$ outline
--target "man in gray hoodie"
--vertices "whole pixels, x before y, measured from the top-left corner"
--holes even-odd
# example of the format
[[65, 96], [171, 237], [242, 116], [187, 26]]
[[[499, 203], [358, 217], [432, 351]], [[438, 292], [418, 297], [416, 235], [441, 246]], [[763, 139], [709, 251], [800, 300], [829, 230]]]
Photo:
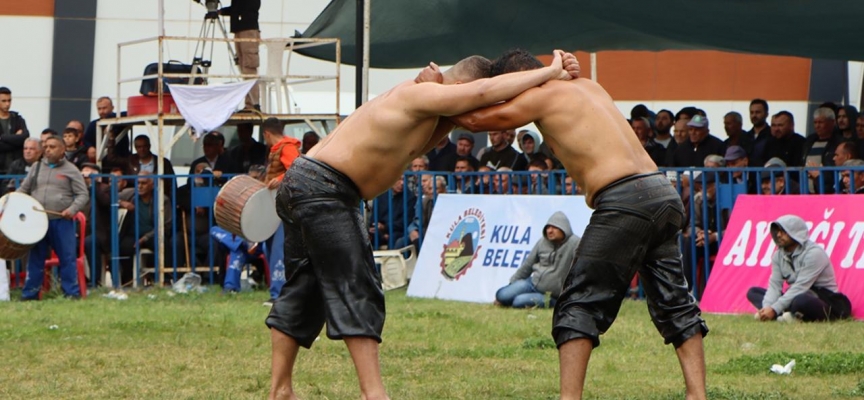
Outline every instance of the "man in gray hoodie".
[[[808, 229], [803, 219], [794, 215], [783, 215], [770, 225], [771, 235], [778, 249], [773, 255], [768, 289], [757, 287], [750, 288], [746, 297], [758, 309], [757, 318], [763, 321], [782, 320], [791, 322], [797, 319], [808, 321], [820, 321], [847, 318], [851, 312], [851, 304], [843, 294], [839, 293], [832, 264], [828, 255], [822, 247], [808, 239]], [[782, 289], [784, 280], [790, 285], [784, 294]]]
[[41, 203], [48, 214], [49, 224], [46, 236], [31, 249], [27, 265], [27, 275], [22, 294], [22, 300], [38, 300], [45, 273], [44, 266], [50, 245], [58, 255], [61, 284], [65, 296], [77, 298], [81, 296], [76, 267], [76, 238], [73, 217], [89, 203], [89, 195], [81, 173], [75, 165], [65, 159], [65, 144], [59, 136], [52, 136], [45, 139], [43, 145], [44, 157], [33, 166], [17, 191], [31, 196]]
[[543, 238], [539, 240], [512, 277], [509, 284], [496, 292], [496, 304], [515, 308], [540, 307], [545, 307], [545, 293], [551, 293], [550, 307], [554, 305], [557, 298], [560, 294], [564, 280], [571, 266], [580, 240], [579, 236], [573, 234], [569, 220], [563, 212], [558, 211], [551, 216], [544, 228]]

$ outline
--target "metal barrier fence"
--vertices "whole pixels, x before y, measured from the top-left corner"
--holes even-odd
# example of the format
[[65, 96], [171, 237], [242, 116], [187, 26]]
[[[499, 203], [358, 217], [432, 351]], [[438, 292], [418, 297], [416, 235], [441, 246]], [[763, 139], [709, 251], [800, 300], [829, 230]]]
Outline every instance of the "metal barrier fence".
[[[215, 223], [213, 204], [218, 189], [230, 176], [216, 178], [212, 175], [169, 175], [121, 176], [108, 174], [89, 176], [90, 205], [86, 211], [87, 237], [76, 240], [85, 240], [91, 287], [100, 282], [103, 266], [111, 273], [111, 286], [144, 284], [146, 279], [163, 273], [167, 282], [179, 280], [183, 271], [196, 270], [211, 284], [221, 284], [227, 254], [209, 234]], [[680, 241], [687, 275], [695, 296], [699, 297], [710, 272], [712, 261], [718, 250], [736, 197], [741, 194], [821, 194], [853, 192], [862, 187], [855, 185], [857, 175], [864, 179], [864, 167], [814, 167], [789, 169], [759, 168], [663, 168], [681, 196], [688, 217]], [[579, 187], [562, 171], [477, 172], [451, 173], [422, 171], [407, 172], [393, 188], [365, 205], [370, 240], [375, 248], [400, 248], [409, 244], [422, 246], [423, 236], [438, 194], [445, 193], [520, 195], [579, 195]], [[139, 191], [142, 178], [164, 186], [165, 217], [161, 219], [154, 202], [142, 201]], [[0, 187], [19, 186], [23, 176], [0, 176]], [[158, 236], [151, 233], [159, 224], [165, 225], [165, 243], [158, 243]], [[164, 246], [164, 270], [159, 269], [158, 248]], [[24, 264], [17, 262], [13, 272], [23, 272]]]

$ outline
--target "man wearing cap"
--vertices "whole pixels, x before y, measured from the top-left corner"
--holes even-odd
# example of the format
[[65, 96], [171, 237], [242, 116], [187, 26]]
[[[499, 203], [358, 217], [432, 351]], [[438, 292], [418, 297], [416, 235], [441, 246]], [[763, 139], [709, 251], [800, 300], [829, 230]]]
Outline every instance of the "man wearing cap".
[[771, 133], [772, 137], [767, 146], [766, 154], [770, 157], [776, 157], [782, 159], [788, 167], [798, 167], [803, 166], [804, 150], [806, 139], [801, 135], [794, 132], [794, 116], [786, 110], [779, 112], [772, 117], [771, 124]]
[[[749, 159], [747, 154], [743, 147], [735, 145], [728, 147], [724, 157], [727, 167], [732, 168], [745, 168], [749, 166]], [[730, 183], [744, 185], [746, 186], [746, 193], [751, 194], [758, 194], [757, 189], [758, 173], [754, 172], [748, 172], [745, 178], [745, 171], [741, 170], [731, 172]]]
[[709, 134], [709, 122], [707, 117], [697, 114], [687, 123], [689, 140], [682, 143], [675, 151], [672, 162], [672, 166], [679, 167], [703, 167], [704, 158], [711, 154], [725, 154], [726, 145], [720, 139]]
[[800, 186], [795, 179], [798, 173], [797, 171], [791, 172], [785, 171], [786, 165], [782, 159], [775, 157], [769, 160], [765, 165], [765, 169], [760, 173], [761, 187], [761, 191], [763, 195], [780, 194], [800, 194]]
[[[456, 145], [456, 156], [457, 154], [456, 162], [458, 162], [459, 158], [464, 157], [468, 158], [471, 166], [475, 169], [479, 164], [479, 160], [472, 155], [473, 148], [475, 144], [475, 140], [473, 135], [468, 133], [463, 133], [459, 135]], [[455, 169], [455, 163], [454, 164], [454, 171]]]

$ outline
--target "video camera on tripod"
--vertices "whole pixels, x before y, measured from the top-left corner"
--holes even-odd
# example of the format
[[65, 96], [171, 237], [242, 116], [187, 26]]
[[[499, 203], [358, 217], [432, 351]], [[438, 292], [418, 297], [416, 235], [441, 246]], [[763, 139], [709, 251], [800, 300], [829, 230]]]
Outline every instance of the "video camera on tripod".
[[218, 0], [192, 0], [195, 2], [203, 5], [207, 8], [208, 12], [212, 12], [220, 10], [219, 9], [220, 1]]

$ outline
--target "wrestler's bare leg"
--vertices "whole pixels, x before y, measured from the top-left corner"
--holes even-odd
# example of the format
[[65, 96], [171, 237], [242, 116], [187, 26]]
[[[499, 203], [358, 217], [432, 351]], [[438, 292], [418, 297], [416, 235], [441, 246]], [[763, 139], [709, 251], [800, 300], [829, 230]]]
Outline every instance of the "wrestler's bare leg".
[[685, 341], [675, 350], [685, 379], [686, 391], [686, 400], [703, 400], [707, 398], [706, 387], [706, 375], [705, 360], [703, 344], [703, 338], [701, 334], [696, 334]]
[[381, 377], [379, 359], [379, 344], [376, 340], [366, 337], [345, 337], [344, 340], [354, 363], [358, 378], [363, 400], [384, 400], [388, 399]]
[[585, 338], [569, 340], [559, 347], [560, 390], [562, 400], [580, 400], [582, 396], [588, 363], [593, 347], [592, 340]]
[[272, 357], [271, 386], [269, 397], [270, 400], [298, 400], [297, 396], [293, 392], [292, 380], [293, 376], [293, 369], [299, 349], [299, 345], [295, 339], [277, 330], [271, 328]]

